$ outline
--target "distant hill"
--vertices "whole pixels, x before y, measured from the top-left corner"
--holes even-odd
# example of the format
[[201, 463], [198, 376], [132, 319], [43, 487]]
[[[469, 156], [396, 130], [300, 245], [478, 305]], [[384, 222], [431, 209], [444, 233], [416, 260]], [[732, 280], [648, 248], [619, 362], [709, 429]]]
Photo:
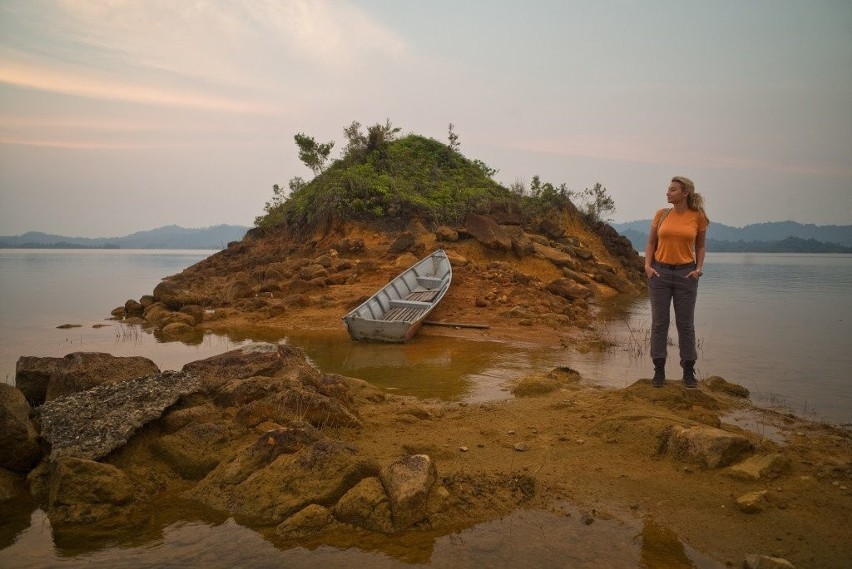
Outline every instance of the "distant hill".
[[0, 248], [54, 248], [58, 249], [79, 248], [164, 249], [221, 249], [226, 247], [229, 242], [241, 240], [249, 228], [225, 224], [204, 228], [185, 228], [174, 225], [166, 226], [151, 230], [137, 232], [123, 237], [95, 238], [82, 238], [48, 234], [40, 232], [30, 232], [17, 236], [0, 236]]
[[[852, 253], [852, 225], [833, 225], [819, 226], [812, 224], [803, 224], [790, 221], [746, 225], [740, 228], [712, 222], [708, 230], [707, 239], [708, 250], [716, 252], [791, 252]], [[619, 223], [611, 223], [612, 227], [629, 239], [637, 251], [644, 251], [646, 245], [651, 219]]]

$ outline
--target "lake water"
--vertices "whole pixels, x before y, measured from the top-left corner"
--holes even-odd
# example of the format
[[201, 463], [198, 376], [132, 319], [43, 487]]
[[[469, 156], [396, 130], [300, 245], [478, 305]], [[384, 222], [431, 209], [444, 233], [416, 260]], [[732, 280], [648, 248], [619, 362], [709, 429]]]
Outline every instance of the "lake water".
[[[526, 371], [558, 365], [571, 366], [592, 382], [620, 388], [652, 374], [646, 348], [650, 314], [647, 298], [639, 298], [610, 312], [601, 320], [603, 332], [617, 344], [606, 352], [545, 351], [530, 347], [498, 345], [488, 342], [450, 340], [423, 332], [409, 345], [362, 344], [349, 341], [342, 325], [336, 333], [315, 334], [296, 331], [237, 330], [227, 335], [206, 334], [193, 344], [157, 341], [152, 334], [108, 320], [110, 309], [149, 293], [163, 277], [176, 273], [210, 255], [212, 251], [49, 250], [0, 250], [0, 378], [13, 385], [16, 361], [22, 355], [61, 356], [74, 351], [103, 351], [118, 355], [140, 355], [151, 358], [161, 369], [179, 369], [187, 362], [217, 354], [254, 340], [287, 340], [303, 348], [322, 370], [363, 378], [391, 390], [412, 395], [474, 402], [506, 398], [505, 381]], [[696, 311], [700, 377], [719, 376], [749, 388], [756, 404], [767, 406], [784, 406], [797, 414], [831, 422], [852, 423], [852, 255], [710, 253], [707, 258]], [[670, 347], [668, 379], [678, 379], [676, 347]], [[65, 323], [81, 325], [71, 329], [56, 329]]]
[[[254, 340], [288, 341], [303, 348], [321, 369], [367, 379], [389, 390], [419, 396], [476, 402], [507, 398], [506, 380], [529, 371], [568, 364], [593, 382], [618, 388], [650, 376], [646, 337], [650, 321], [647, 298], [636, 300], [602, 315], [603, 334], [614, 341], [614, 348], [604, 352], [548, 351], [521, 345], [509, 346], [486, 341], [463, 341], [422, 333], [407, 345], [362, 344], [349, 341], [345, 331], [319, 334], [294, 331], [236, 330], [227, 335], [206, 334], [194, 344], [158, 342], [152, 334], [108, 320], [110, 309], [151, 292], [161, 278], [176, 273], [208, 256], [211, 251], [48, 251], [0, 250], [0, 377], [13, 385], [15, 363], [20, 355], [61, 356], [77, 350], [150, 357], [161, 369], [179, 369], [184, 363], [220, 353]], [[69, 535], [53, 530], [44, 512], [30, 504], [4, 505], [0, 521], [0, 564], [3, 568], [204, 566], [209, 567], [409, 567], [416, 564], [437, 567], [521, 566], [558, 567], [617, 567], [660, 566], [674, 557], [682, 567], [713, 568], [724, 566], [632, 512], [614, 512], [614, 518], [587, 526], [574, 506], [564, 503], [558, 512], [517, 512], [507, 517], [445, 535], [420, 534], [396, 539], [340, 535], [341, 544], [304, 548], [279, 547], [275, 541], [222, 517], [176, 503], [173, 511], [162, 511], [143, 528], [136, 527], [106, 536]], [[841, 423], [852, 422], [850, 327], [852, 323], [852, 255], [709, 254], [701, 283], [696, 318], [700, 346], [699, 376], [717, 375], [750, 388], [754, 402], [765, 406], [785, 405], [798, 414]], [[674, 346], [668, 376], [678, 378]], [[79, 324], [78, 328], [56, 329], [64, 323]], [[663, 535], [666, 543], [653, 543]]]

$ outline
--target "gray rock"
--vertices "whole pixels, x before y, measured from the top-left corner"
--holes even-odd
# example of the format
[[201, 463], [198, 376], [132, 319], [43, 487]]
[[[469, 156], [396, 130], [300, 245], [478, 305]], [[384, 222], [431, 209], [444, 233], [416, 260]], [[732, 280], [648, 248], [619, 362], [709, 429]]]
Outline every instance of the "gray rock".
[[38, 435], [36, 427], [32, 421], [33, 411], [23, 394], [20, 390], [4, 383], [0, 383], [0, 468], [22, 473], [26, 473], [34, 467], [41, 459], [42, 453], [38, 441]]
[[199, 381], [188, 373], [168, 371], [163, 373], [101, 385], [92, 389], [50, 401], [36, 410], [41, 426], [41, 435], [51, 446], [50, 456], [52, 460], [65, 456], [70, 456], [94, 460], [102, 457], [125, 444], [134, 433], [146, 423], [161, 417], [163, 410], [174, 404], [181, 397], [199, 390]]
[[405, 529], [426, 518], [428, 514], [428, 499], [437, 479], [437, 471], [434, 461], [427, 455], [419, 454], [410, 456], [389, 465], [381, 470], [379, 477], [389, 497], [394, 525], [399, 530]]

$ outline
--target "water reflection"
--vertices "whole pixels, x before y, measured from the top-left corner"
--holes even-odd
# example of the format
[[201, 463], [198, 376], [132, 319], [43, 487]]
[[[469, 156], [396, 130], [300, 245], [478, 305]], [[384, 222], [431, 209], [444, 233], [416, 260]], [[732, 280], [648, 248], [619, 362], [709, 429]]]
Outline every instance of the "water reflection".
[[260, 329], [240, 329], [223, 332], [235, 346], [254, 341], [276, 342], [285, 341], [303, 349], [309, 358], [323, 371], [358, 378], [395, 393], [427, 399], [474, 402], [495, 401], [509, 398], [508, 384], [511, 380], [531, 371], [548, 369], [564, 363], [566, 352], [487, 341], [480, 341], [421, 334], [409, 343], [401, 344], [358, 342], [351, 341], [345, 331], [287, 331]]
[[244, 527], [229, 519], [184, 511], [182, 520], [174, 521], [178, 509], [173, 507], [153, 515], [148, 526], [113, 534], [112, 543], [79, 533], [59, 539], [42, 510], [34, 510], [28, 528], [20, 533], [12, 545], [0, 551], [0, 565], [7, 569], [101, 567], [152, 567], [177, 566], [214, 568], [237, 567], [357, 567], [396, 568], [416, 565], [440, 568], [495, 567], [531, 567], [614, 568], [657, 567], [716, 569], [724, 565], [682, 543], [675, 534], [649, 517], [638, 519], [634, 514], [586, 515], [571, 504], [561, 504], [552, 511], [518, 511], [502, 518], [443, 534], [435, 532], [410, 532], [395, 536], [344, 530], [322, 541], [295, 545], [281, 542], [274, 536]]

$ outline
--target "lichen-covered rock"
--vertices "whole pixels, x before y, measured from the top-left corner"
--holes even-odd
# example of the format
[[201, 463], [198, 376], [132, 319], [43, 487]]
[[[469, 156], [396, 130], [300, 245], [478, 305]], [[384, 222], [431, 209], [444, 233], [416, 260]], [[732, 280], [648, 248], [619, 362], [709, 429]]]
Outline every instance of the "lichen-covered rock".
[[41, 435], [51, 446], [50, 458], [54, 460], [60, 457], [70, 456], [95, 460], [102, 457], [125, 444], [132, 435], [145, 424], [161, 417], [163, 410], [174, 404], [181, 396], [196, 392], [199, 388], [198, 380], [191, 375], [181, 372], [168, 371], [163, 373], [101, 385], [92, 389], [50, 401], [36, 410], [41, 426]]
[[35, 426], [32, 421], [33, 411], [23, 394], [20, 390], [4, 383], [0, 383], [0, 468], [22, 473], [26, 473], [38, 463], [42, 456], [42, 452], [38, 442], [38, 434]]

